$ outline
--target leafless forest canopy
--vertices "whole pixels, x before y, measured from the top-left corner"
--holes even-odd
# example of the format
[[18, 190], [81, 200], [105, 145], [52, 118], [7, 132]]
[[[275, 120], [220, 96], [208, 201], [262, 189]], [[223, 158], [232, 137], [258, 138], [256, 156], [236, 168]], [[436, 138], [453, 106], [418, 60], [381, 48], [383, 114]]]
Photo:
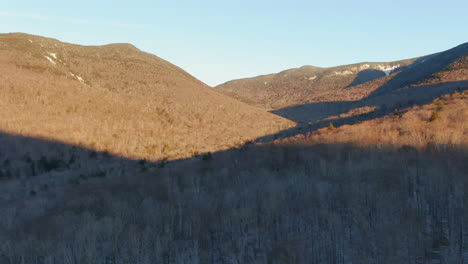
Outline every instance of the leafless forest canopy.
[[86, 47], [25, 34], [3, 34], [0, 40], [0, 264], [259, 263], [396, 264], [468, 264], [468, 44], [437, 54], [391, 63], [363, 63], [330, 68], [305, 67], [267, 76], [234, 81], [212, 89], [172, 64], [127, 44]]

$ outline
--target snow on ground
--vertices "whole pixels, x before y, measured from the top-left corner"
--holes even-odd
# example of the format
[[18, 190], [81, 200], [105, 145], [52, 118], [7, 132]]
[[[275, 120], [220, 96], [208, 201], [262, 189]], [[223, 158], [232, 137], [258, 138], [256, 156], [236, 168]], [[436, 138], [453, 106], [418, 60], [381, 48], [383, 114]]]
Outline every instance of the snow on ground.
[[387, 76], [391, 74], [396, 68], [400, 67], [400, 65], [390, 66], [381, 65], [377, 65], [377, 68], [385, 73]]
[[353, 74], [353, 72], [348, 70], [344, 70], [346, 71], [338, 72], [334, 72], [335, 75], [348, 75]]
[[48, 61], [54, 65], [56, 65], [56, 63], [53, 59], [48, 56], [44, 56]]
[[311, 76], [313, 77], [309, 77], [308, 80], [314, 80], [318, 77], [316, 76]]
[[363, 70], [368, 69], [371, 67], [369, 64], [363, 64], [365, 65], [361, 65], [359, 68], [359, 70]]
[[82, 83], [84, 83], [84, 80], [81, 78], [83, 77], [81, 77], [77, 75], [76, 74], [76, 78]]
[[32, 43], [34, 42], [30, 39], [27, 40], [31, 43]]
[[71, 72], [70, 71], [70, 75], [76, 78], [76, 79], [82, 83], [84, 83], [84, 82], [83, 78], [78, 75], [76, 75]]
[[57, 58], [56, 53], [47, 53], [56, 60]]

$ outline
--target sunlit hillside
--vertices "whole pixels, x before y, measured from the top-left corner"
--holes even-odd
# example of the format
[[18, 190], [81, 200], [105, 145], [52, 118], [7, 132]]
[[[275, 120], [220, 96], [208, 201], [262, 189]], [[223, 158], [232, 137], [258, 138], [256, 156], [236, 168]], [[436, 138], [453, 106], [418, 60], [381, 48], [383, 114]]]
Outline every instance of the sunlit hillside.
[[[467, 94], [456, 93], [439, 99], [430, 104], [401, 111], [386, 117], [353, 125], [321, 130], [313, 134], [265, 144], [248, 144], [238, 148], [178, 161], [154, 163], [128, 160], [59, 143], [8, 135], [0, 135], [3, 151], [0, 160], [3, 168], [0, 172], [0, 207], [3, 213], [0, 222], [0, 260], [6, 263], [63, 263], [67, 264], [90, 263], [275, 263], [389, 263], [464, 263], [468, 256], [468, 234], [466, 202], [468, 198], [467, 129]], [[13, 146], [23, 146], [42, 157], [37, 160]]]
[[80, 46], [26, 34], [0, 34], [0, 264], [206, 264], [292, 263], [333, 264], [466, 264], [468, 258], [468, 43], [449, 50], [420, 58], [390, 63], [364, 63], [325, 69], [309, 67], [286, 71], [281, 74], [231, 82], [220, 88], [209, 87], [174, 65], [129, 44], [116, 44], [101, 46]]
[[[308, 66], [296, 69], [286, 70], [281, 73], [231, 81], [216, 87], [216, 89], [228, 95], [241, 100], [247, 103], [278, 112], [291, 107], [318, 102], [349, 102], [361, 100], [379, 95], [390, 95], [397, 90], [426, 85], [439, 85], [468, 80], [468, 42], [448, 50], [418, 58], [386, 63], [363, 63], [327, 68], [323, 68]], [[411, 99], [416, 103], [420, 100], [416, 95]], [[305, 115], [313, 116], [315, 112], [311, 111]], [[424, 92], [420, 92], [420, 97], [424, 97]]]
[[2, 34], [0, 38], [0, 130], [17, 135], [40, 137], [128, 157], [152, 160], [158, 159], [186, 157], [200, 153], [230, 148], [264, 135], [271, 134], [293, 125], [292, 122], [249, 106], [216, 92], [181, 69], [158, 57], [141, 51], [129, 44], [116, 44], [101, 46], [82, 46], [63, 43], [56, 40], [25, 34]]
[[[335, 144], [348, 143], [355, 146], [366, 147], [377, 146], [391, 146], [407, 151], [423, 150], [427, 148], [438, 147], [451, 148], [468, 147], [468, 90], [461, 92], [455, 92], [434, 99], [431, 103], [420, 106], [416, 106], [400, 109], [396, 109], [390, 114], [386, 116], [356, 123], [351, 125], [344, 125], [336, 128], [334, 124], [338, 120], [352, 116], [356, 113], [348, 113], [336, 116], [332, 116], [326, 119], [329, 123], [328, 127], [282, 140], [276, 142], [299, 144]], [[357, 111], [358, 115], [366, 115], [366, 109], [360, 109], [364, 112]]]
[[214, 88], [228, 95], [250, 104], [258, 106], [269, 110], [283, 108], [289, 106], [311, 102], [318, 97], [327, 97], [333, 99], [329, 95], [335, 92], [340, 92], [363, 83], [387, 76], [394, 72], [396, 72], [417, 61], [417, 58], [392, 62], [366, 62], [349, 65], [325, 68], [310, 66], [304, 66], [300, 68], [286, 70], [279, 73], [237, 80], [230, 81]]

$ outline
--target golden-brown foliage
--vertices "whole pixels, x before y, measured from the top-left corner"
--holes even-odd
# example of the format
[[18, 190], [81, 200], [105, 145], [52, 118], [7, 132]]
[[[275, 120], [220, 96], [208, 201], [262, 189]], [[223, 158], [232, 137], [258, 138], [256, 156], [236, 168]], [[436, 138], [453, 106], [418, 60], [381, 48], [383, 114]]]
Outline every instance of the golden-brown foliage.
[[115, 44], [103, 46], [82, 46], [63, 43], [56, 40], [23, 34], [3, 34], [0, 39], [0, 129], [8, 133], [52, 139], [132, 158], [145, 158], [150, 160], [185, 157], [194, 152], [207, 152], [230, 148], [246, 141], [290, 127], [294, 123], [239, 102], [216, 92], [181, 69], [153, 55], [145, 53], [128, 44]]
[[322, 68], [310, 66], [287, 70], [279, 73], [231, 81], [215, 87], [219, 90], [244, 102], [268, 109], [276, 110], [287, 107], [318, 102], [345, 101], [358, 101], [376, 93], [385, 93], [414, 86], [431, 85], [453, 82], [466, 81], [468, 77], [468, 42], [446, 51], [422, 57], [387, 63], [361, 63], [328, 68]]
[[[410, 64], [417, 59], [410, 59], [401, 61], [388, 63], [375, 63], [369, 62], [328, 68], [324, 68], [309, 66], [305, 66], [300, 68], [287, 70], [279, 73], [231, 81], [216, 87], [219, 91], [247, 103], [267, 109], [277, 109], [289, 106], [314, 102], [329, 101], [348, 101], [361, 99], [390, 79], [384, 72], [377, 70], [381, 67], [404, 66]], [[367, 81], [356, 82], [360, 77], [360, 75], [365, 75], [368, 71], [372, 71], [368, 77], [372, 84], [370, 86]]]
[[[361, 146], [370, 146], [389, 145], [397, 147], [406, 146], [410, 146], [421, 148], [435, 144], [441, 146], [466, 146], [468, 142], [468, 94], [456, 92], [442, 97], [433, 103], [397, 111], [398, 114], [385, 116], [381, 118], [375, 119], [352, 125], [344, 125], [331, 132], [326, 128], [320, 129], [307, 135], [301, 135], [287, 139], [284, 142], [300, 144], [337, 143], [352, 143]], [[427, 122], [436, 120], [436, 122]]]

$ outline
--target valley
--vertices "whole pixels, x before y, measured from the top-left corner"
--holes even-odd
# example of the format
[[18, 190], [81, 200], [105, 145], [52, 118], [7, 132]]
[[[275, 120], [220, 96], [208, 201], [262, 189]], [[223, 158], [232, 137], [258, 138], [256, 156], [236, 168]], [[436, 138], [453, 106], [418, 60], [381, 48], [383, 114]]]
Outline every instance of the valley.
[[113, 44], [101, 46], [82, 46], [33, 35], [14, 33], [0, 36], [0, 264], [96, 263], [115, 264], [140, 263], [413, 263], [465, 263], [468, 259], [468, 191], [468, 43], [431, 55], [393, 62], [363, 63], [327, 68], [307, 66], [271, 75], [231, 81], [217, 87], [210, 87], [171, 63], [128, 44]]

